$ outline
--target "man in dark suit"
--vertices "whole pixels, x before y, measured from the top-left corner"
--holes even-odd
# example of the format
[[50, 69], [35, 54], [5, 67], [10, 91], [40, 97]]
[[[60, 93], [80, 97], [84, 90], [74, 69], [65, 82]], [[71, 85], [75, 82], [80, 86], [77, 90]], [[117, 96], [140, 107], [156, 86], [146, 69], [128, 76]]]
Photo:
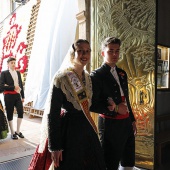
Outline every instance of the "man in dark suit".
[[101, 144], [103, 149], [107, 170], [117, 170], [119, 166], [119, 162], [122, 166], [118, 169], [125, 170], [132, 170], [135, 164], [135, 135], [137, 131], [135, 123], [135, 119], [131, 109], [128, 92], [128, 86], [127, 75], [125, 71], [117, 67], [116, 64], [119, 58], [119, 54], [121, 42], [118, 38], [113, 37], [109, 37], [104, 40], [102, 47], [102, 55], [104, 59], [103, 65], [99, 68], [93, 71], [91, 74], [93, 89], [93, 95], [91, 111], [103, 114], [99, 114], [98, 122], [99, 136]]
[[[23, 116], [23, 106], [22, 102], [24, 101], [24, 92], [22, 83], [21, 76], [20, 72], [15, 70], [15, 67], [16, 59], [12, 57], [10, 57], [7, 61], [8, 66], [9, 70], [3, 71], [2, 71], [0, 79], [0, 87], [4, 92], [4, 99], [7, 116], [8, 121], [11, 132], [11, 138], [14, 139], [18, 139], [17, 135], [18, 136], [21, 138], [24, 138], [23, 134], [20, 132], [20, 128]], [[18, 116], [17, 121], [17, 130], [18, 131], [14, 132], [13, 125], [13, 117], [14, 107], [16, 108]]]

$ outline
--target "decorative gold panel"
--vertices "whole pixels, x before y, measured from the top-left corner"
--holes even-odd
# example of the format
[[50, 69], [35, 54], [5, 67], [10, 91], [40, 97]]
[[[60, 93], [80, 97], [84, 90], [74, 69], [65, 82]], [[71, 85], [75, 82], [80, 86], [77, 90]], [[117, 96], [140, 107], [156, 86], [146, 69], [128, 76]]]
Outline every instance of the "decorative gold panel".
[[100, 54], [101, 53], [100, 48], [102, 40], [109, 36], [115, 36], [121, 39], [122, 42], [120, 54], [120, 59], [117, 65], [122, 68], [127, 72], [128, 76], [129, 86], [129, 90], [131, 105], [136, 118], [138, 133], [136, 137], [136, 166], [137, 166], [149, 169], [153, 169], [154, 165], [154, 115], [155, 93], [155, 81], [154, 77], [155, 65], [155, 18], [156, 7], [155, 0], [140, 0], [136, 1], [132, 0], [92, 0], [91, 7], [91, 37], [92, 53], [91, 70], [93, 70], [101, 65], [103, 60]]

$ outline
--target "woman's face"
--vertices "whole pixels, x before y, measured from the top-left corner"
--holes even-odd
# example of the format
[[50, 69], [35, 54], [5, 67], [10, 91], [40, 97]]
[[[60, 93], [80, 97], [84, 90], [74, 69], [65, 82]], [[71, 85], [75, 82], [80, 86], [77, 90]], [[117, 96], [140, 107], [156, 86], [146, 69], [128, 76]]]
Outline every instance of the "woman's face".
[[87, 43], [81, 42], [83, 43], [78, 44], [77, 49], [76, 47], [75, 55], [73, 61], [74, 64], [84, 66], [89, 63], [90, 59], [91, 51], [90, 45]]

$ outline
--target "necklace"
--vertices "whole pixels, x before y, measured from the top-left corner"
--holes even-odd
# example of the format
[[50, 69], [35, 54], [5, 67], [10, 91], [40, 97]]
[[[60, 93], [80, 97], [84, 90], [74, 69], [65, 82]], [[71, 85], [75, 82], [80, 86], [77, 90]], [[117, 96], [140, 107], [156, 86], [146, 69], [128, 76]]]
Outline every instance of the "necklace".
[[74, 72], [81, 80], [84, 72], [84, 70], [82, 74], [78, 74], [77, 71], [76, 72], [74, 68], [73, 70]]
[[83, 83], [85, 86], [85, 76], [84, 69], [81, 75], [79, 74], [73, 69], [73, 71], [77, 76]]

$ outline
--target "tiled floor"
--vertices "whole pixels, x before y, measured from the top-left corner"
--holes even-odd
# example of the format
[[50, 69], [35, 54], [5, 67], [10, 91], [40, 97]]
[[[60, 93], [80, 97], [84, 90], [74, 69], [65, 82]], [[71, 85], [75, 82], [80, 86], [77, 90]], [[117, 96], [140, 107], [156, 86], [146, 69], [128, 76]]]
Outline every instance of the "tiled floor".
[[[40, 127], [42, 118], [38, 117], [35, 117], [31, 118], [26, 114], [25, 113], [21, 127], [21, 132], [24, 134], [25, 138], [16, 140], [12, 140], [9, 133], [7, 138], [3, 140], [0, 140], [0, 163], [1, 165], [6, 162], [20, 158], [21, 158], [34, 154], [35, 150], [35, 149], [39, 143], [40, 133]], [[155, 168], [155, 170], [168, 170], [170, 166], [167, 163], [163, 166]], [[17, 117], [18, 116], [14, 115], [14, 127], [16, 130], [16, 125]], [[135, 170], [145, 170], [140, 168], [139, 168], [135, 168]]]
[[[24, 139], [20, 138], [17, 140], [12, 140], [10, 136], [10, 133], [8, 133], [8, 137], [6, 139], [0, 140], [0, 163], [26, 156], [31, 155], [34, 153], [35, 149], [39, 143], [40, 131], [40, 126], [42, 118], [39, 117], [29, 118], [29, 116], [25, 114], [21, 125], [21, 131], [25, 137]], [[14, 130], [16, 129], [16, 125], [17, 119], [16, 115], [14, 115]]]

